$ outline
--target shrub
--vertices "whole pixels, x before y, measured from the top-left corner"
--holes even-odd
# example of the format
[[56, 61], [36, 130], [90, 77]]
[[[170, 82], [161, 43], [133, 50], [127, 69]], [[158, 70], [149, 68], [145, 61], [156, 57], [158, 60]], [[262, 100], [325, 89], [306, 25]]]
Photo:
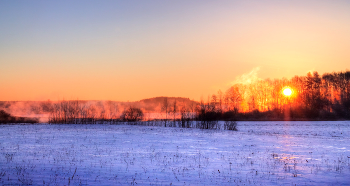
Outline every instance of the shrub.
[[235, 121], [225, 121], [224, 126], [224, 130], [230, 130], [237, 131], [237, 122]]
[[138, 108], [130, 107], [130, 108], [124, 111], [121, 116], [121, 119], [124, 121], [130, 122], [139, 121], [143, 119], [143, 114], [142, 110]]

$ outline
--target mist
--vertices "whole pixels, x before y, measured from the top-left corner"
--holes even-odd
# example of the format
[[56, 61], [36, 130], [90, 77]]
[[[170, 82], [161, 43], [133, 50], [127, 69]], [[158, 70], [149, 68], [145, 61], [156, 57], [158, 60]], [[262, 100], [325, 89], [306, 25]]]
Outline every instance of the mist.
[[68, 104], [76, 104], [76, 109], [79, 110], [84, 111], [91, 117], [101, 119], [116, 119], [120, 117], [123, 111], [131, 107], [140, 108], [145, 115], [145, 120], [156, 119], [162, 119], [166, 117], [162, 110], [164, 99], [168, 99], [169, 103], [172, 104], [176, 100], [178, 108], [190, 109], [190, 105], [191, 106], [198, 104], [198, 103], [187, 98], [173, 97], [156, 97], [133, 102], [106, 101], [102, 100], [69, 100], [53, 101], [49, 100], [45, 101], [0, 101], [0, 110], [3, 110], [13, 116], [18, 117], [38, 118], [40, 123], [47, 123], [52, 116], [53, 112], [59, 108], [63, 107]]

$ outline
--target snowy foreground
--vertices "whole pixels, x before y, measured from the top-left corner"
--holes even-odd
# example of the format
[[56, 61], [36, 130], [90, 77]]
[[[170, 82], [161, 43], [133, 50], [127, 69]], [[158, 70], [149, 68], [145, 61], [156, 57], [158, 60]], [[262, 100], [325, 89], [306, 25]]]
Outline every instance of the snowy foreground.
[[328, 122], [238, 122], [238, 131], [210, 130], [117, 125], [0, 125], [0, 184], [41, 185], [211, 185], [350, 185], [350, 122], [346, 121]]

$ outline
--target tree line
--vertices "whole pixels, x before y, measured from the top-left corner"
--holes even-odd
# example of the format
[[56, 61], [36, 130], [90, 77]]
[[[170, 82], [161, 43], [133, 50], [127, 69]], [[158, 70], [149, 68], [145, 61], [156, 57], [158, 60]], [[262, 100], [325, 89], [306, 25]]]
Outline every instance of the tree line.
[[[239, 120], [282, 120], [286, 119], [286, 113], [288, 113], [288, 119], [293, 120], [325, 120], [350, 119], [350, 71], [327, 73], [320, 75], [317, 71], [307, 73], [306, 76], [295, 76], [290, 79], [276, 79], [272, 80], [268, 79], [262, 80], [258, 80], [249, 84], [235, 84], [223, 93], [219, 89], [218, 93], [209, 97], [207, 102], [212, 108], [208, 110], [215, 110], [220, 113], [225, 113], [227, 117], [233, 117]], [[282, 91], [284, 87], [290, 87], [293, 93], [289, 96], [283, 95]]]
[[47, 103], [47, 110], [49, 113], [49, 117], [48, 122], [51, 123], [74, 124], [93, 124], [107, 122], [114, 123], [120, 121], [120, 118], [118, 114], [119, 109], [117, 105], [113, 102], [108, 101], [105, 106], [102, 102], [98, 102], [95, 104], [90, 104], [85, 101], [72, 100], [68, 101], [62, 101], [54, 103]]

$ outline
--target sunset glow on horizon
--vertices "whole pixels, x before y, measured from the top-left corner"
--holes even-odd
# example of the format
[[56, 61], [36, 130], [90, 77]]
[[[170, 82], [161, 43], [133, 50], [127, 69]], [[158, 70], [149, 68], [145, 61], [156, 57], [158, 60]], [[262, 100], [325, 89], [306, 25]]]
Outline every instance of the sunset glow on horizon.
[[49, 100], [99, 100], [132, 101], [161, 96], [182, 97], [198, 100], [221, 90], [225, 91], [235, 83], [248, 83], [252, 80], [282, 78], [291, 78], [296, 75], [301, 76], [310, 71], [317, 71], [321, 74], [327, 72], [350, 70], [350, 1], [344, 1], [214, 1], [73, 1], [0, 1], [0, 101]]

